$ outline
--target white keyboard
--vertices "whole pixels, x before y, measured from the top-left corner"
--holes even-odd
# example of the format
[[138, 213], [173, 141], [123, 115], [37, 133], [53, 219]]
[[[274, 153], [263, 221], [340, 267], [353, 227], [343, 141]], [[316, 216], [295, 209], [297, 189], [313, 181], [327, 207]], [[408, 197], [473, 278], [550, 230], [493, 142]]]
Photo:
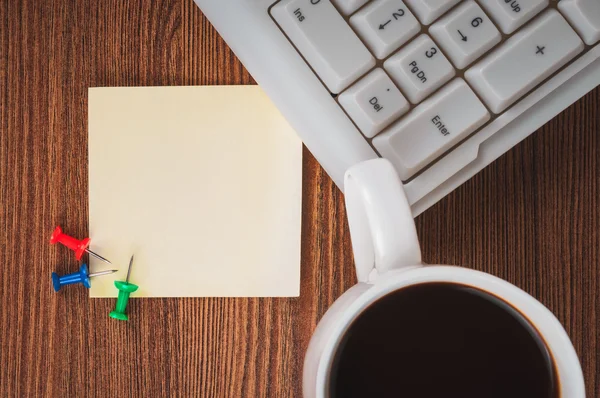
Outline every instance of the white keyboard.
[[393, 163], [402, 179], [415, 215], [423, 211], [509, 149], [580, 97], [600, 83], [600, 0], [295, 0], [196, 0], [199, 6], [297, 131], [308, 147], [340, 187], [345, 170], [354, 163], [378, 156], [385, 157]]

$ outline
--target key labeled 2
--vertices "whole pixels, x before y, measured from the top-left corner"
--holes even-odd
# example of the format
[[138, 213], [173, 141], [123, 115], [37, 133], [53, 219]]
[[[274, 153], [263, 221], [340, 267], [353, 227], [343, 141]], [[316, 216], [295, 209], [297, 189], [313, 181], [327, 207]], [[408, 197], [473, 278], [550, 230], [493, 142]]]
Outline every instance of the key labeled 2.
[[377, 58], [382, 59], [386, 57], [421, 31], [421, 25], [410, 11], [401, 0], [379, 0], [368, 5], [351, 17], [350, 23], [359, 34]]
[[501, 34], [492, 22], [483, 11], [479, 5], [472, 0], [465, 2], [447, 15], [443, 17], [430, 28], [430, 33], [433, 37], [440, 45], [457, 68], [464, 68], [476, 60], [501, 41]]
[[455, 69], [433, 41], [428, 35], [423, 34], [410, 43], [404, 48], [390, 58], [384, 63], [384, 67], [391, 77], [399, 86], [411, 103], [416, 104], [421, 101], [455, 76]]

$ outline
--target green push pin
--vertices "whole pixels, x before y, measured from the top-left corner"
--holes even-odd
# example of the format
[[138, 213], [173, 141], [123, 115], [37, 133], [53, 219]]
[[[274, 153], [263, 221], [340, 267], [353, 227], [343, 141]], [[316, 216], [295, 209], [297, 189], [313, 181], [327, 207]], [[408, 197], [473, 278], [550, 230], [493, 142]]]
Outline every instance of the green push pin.
[[125, 312], [127, 304], [130, 294], [138, 290], [138, 286], [128, 282], [134, 257], [132, 254], [129, 265], [126, 280], [124, 281], [115, 281], [114, 283], [116, 287], [119, 291], [115, 310], [110, 312], [109, 316], [115, 319], [126, 321], [129, 318]]

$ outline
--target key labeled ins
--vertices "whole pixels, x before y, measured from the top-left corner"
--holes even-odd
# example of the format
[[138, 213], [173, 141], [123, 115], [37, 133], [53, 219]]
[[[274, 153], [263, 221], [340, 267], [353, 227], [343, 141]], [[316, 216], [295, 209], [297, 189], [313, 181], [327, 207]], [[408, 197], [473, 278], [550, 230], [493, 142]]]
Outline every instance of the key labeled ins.
[[407, 180], [470, 134], [475, 131], [490, 119], [490, 115], [485, 107], [469, 87], [464, 80], [457, 78], [414, 109], [401, 120], [373, 139], [373, 144], [382, 156], [390, 160], [395, 166], [402, 180]]
[[463, 69], [479, 58], [501, 41], [501, 34], [479, 5], [472, 0], [465, 2], [453, 10], [430, 27], [430, 34], [439, 44], [457, 68]]
[[331, 93], [339, 93], [372, 68], [375, 64], [375, 59], [329, 0], [283, 0], [271, 7], [271, 14], [280, 27], [327, 87]]
[[350, 18], [350, 23], [377, 58], [382, 59], [386, 57], [396, 50], [402, 45], [419, 33], [421, 26], [415, 17], [401, 0], [378, 0], [371, 3], [359, 11]]
[[378, 68], [373, 71], [360, 81], [341, 94], [338, 98], [339, 102], [366, 137], [370, 139], [402, 115], [408, 111], [410, 105], [400, 91], [388, 76], [382, 69]]
[[391, 57], [384, 63], [384, 67], [391, 77], [399, 86], [413, 104], [417, 104], [434, 91], [450, 80], [455, 74], [454, 68], [428, 35], [423, 34], [410, 43], [396, 54]]
[[[293, 12], [299, 22], [304, 22], [304, 21], [306, 18], [301, 8], [299, 7], [293, 11]], [[306, 4], [307, 3], [309, 5], [316, 5], [320, 3], [322, 1], [320, 0], [307, 0]]]

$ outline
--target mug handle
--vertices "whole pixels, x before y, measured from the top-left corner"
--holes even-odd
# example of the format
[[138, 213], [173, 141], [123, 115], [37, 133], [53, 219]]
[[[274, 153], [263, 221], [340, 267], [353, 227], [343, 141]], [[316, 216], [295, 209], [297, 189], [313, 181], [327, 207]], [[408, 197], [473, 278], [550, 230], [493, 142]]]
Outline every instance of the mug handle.
[[360, 282], [367, 282], [373, 279], [372, 271], [376, 270], [378, 274], [408, 266], [421, 265], [421, 252], [413, 216], [400, 179], [392, 164], [387, 160], [382, 158], [361, 162], [349, 168], [346, 172], [344, 180], [345, 202], [354, 255], [357, 277]]

